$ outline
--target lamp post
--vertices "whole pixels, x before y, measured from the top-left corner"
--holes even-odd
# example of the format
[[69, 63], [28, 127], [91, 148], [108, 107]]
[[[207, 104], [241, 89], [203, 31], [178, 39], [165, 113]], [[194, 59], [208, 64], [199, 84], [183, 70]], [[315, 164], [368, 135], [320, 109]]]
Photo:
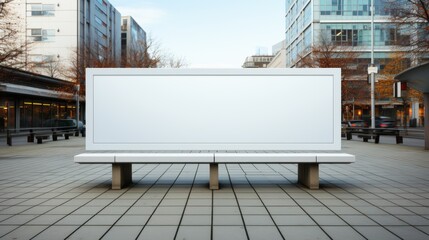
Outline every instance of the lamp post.
[[375, 128], [375, 78], [376, 68], [374, 65], [374, 10], [375, 12], [374, 4], [374, 0], [371, 0], [371, 67], [368, 68], [368, 74], [371, 74], [370, 80], [371, 84], [371, 91], [370, 89], [371, 97], [371, 128]]
[[80, 104], [79, 103], [79, 98], [80, 86], [78, 83], [76, 86], [76, 131], [75, 136], [79, 136], [79, 117], [80, 119], [79, 114], [80, 110], [79, 108]]

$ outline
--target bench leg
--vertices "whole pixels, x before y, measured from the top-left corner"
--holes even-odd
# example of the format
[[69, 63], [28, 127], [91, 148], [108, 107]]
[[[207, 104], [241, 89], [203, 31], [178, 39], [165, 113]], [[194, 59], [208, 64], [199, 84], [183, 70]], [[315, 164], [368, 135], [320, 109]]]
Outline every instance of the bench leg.
[[379, 143], [380, 135], [376, 135], [375, 138], [375, 143], [378, 144]]
[[37, 144], [42, 144], [43, 142], [41, 137], [39, 138], [37, 138]]
[[63, 135], [65, 136], [65, 140], [69, 140], [69, 135], [67, 134]]
[[7, 137], [7, 144], [8, 146], [12, 146], [12, 137]]
[[219, 188], [219, 179], [218, 168], [218, 164], [216, 163], [211, 163], [210, 166], [210, 176], [209, 185], [209, 189], [214, 190], [218, 190]]
[[127, 186], [132, 183], [132, 164], [130, 163], [113, 163], [112, 166], [112, 188], [113, 190], [117, 190], [122, 189], [122, 188]]
[[402, 144], [403, 142], [403, 137], [401, 136], [396, 136], [396, 143], [398, 144]]
[[58, 136], [56, 135], [51, 136], [53, 137], [53, 141], [57, 141], [58, 140]]
[[298, 166], [298, 182], [304, 185], [310, 189], [319, 189], [319, 164], [317, 163], [299, 163]]
[[346, 133], [346, 136], [347, 140], [351, 140], [352, 138], [352, 134], [350, 133]]

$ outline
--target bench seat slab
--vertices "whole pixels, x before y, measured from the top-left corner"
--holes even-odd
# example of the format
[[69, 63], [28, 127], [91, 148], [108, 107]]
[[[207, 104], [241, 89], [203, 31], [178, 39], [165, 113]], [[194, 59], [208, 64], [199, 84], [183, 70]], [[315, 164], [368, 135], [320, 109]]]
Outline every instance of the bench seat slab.
[[118, 163], [196, 163], [194, 164], [203, 163], [214, 163], [214, 153], [115, 153], [115, 162]]
[[316, 163], [316, 154], [312, 153], [215, 153], [215, 162], [218, 163], [300, 163], [304, 162], [309, 163]]
[[113, 163], [115, 162], [115, 154], [109, 153], [84, 153], [74, 156], [74, 162], [84, 164], [84, 163], [93, 164]]
[[344, 163], [346, 164], [355, 162], [355, 156], [350, 154], [342, 153], [318, 153], [317, 156], [317, 163], [330, 163], [337, 164]]

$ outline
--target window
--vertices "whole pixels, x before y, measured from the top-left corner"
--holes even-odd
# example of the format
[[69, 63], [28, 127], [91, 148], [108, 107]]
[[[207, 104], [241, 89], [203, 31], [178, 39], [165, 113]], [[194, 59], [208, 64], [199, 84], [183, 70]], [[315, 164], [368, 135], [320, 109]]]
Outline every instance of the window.
[[28, 4], [27, 11], [27, 16], [54, 16], [55, 14], [55, 5], [53, 4]]
[[31, 29], [30, 32], [31, 39], [34, 41], [53, 41], [55, 36], [55, 30], [53, 29]]
[[99, 18], [96, 16], [95, 15], [95, 20], [98, 24], [103, 26], [106, 27], [107, 27], [107, 24]]
[[98, 0], [96, 1], [105, 6], [107, 6], [107, 3], [103, 0]]

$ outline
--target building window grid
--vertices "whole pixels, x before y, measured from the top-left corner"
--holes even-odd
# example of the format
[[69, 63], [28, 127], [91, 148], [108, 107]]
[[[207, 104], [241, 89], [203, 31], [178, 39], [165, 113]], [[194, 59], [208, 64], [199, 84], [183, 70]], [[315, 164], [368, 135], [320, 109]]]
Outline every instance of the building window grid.
[[36, 29], [29, 29], [30, 31], [30, 38], [33, 39], [31, 40], [36, 42], [39, 41], [53, 41], [55, 36], [55, 29], [43, 29], [40, 28]]
[[100, 17], [95, 16], [95, 22], [96, 22], [100, 25], [106, 27], [107, 27], [107, 24], [99, 18]]
[[[369, 23], [364, 23], [362, 24], [321, 24], [321, 28], [334, 44], [338, 45], [349, 46], [371, 46], [371, 28]], [[375, 24], [375, 28], [374, 35], [375, 40], [374, 45], [377, 46], [394, 46], [396, 45], [405, 46], [409, 44], [411, 38], [410, 33], [403, 29], [403, 27], [399, 27], [394, 24]]]
[[[371, 0], [356, 0], [352, 1], [342, 0], [320, 0], [320, 14], [323, 15], [351, 16], [371, 16], [371, 10], [370, 8], [371, 4]], [[390, 14], [388, 7], [389, 2], [384, 0], [375, 0], [374, 4], [375, 10], [375, 15], [386, 16]]]
[[28, 4], [27, 11], [27, 16], [54, 16], [55, 14], [55, 5], [53, 4]]

